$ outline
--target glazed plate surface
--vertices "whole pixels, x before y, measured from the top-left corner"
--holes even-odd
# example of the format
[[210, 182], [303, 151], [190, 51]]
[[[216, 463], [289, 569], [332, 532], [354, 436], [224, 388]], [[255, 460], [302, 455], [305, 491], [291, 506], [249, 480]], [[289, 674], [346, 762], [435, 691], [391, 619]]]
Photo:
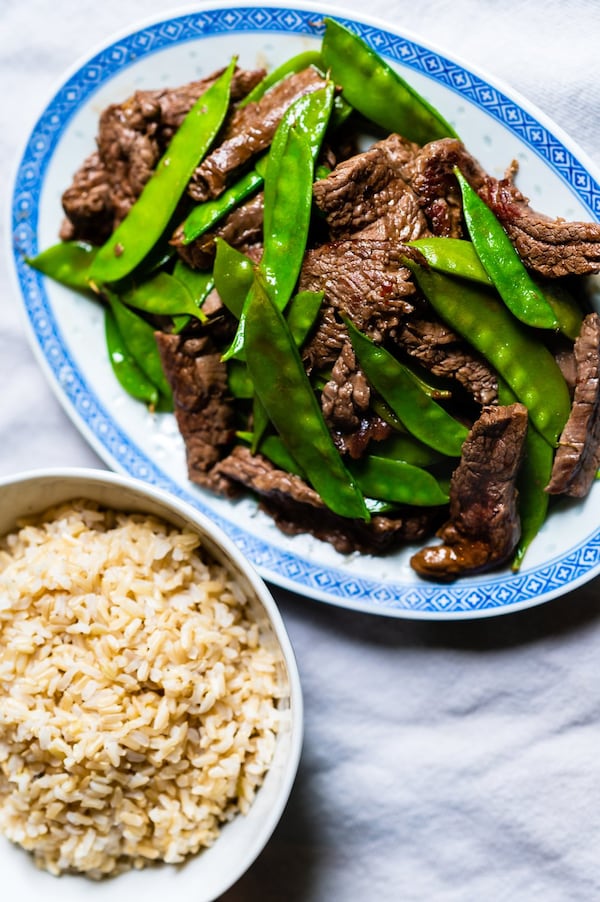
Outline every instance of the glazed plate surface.
[[[153, 415], [123, 393], [114, 378], [104, 348], [102, 308], [37, 274], [23, 260], [57, 242], [61, 216], [61, 195], [84, 158], [93, 150], [99, 114], [109, 103], [122, 101], [136, 90], [174, 86], [209, 74], [238, 54], [240, 65], [273, 67], [296, 53], [318, 46], [323, 30], [322, 17], [333, 13], [305, 3], [290, 7], [229, 4], [184, 11], [164, 21], [147, 23], [122, 35], [76, 66], [65, 78], [43, 110], [26, 144], [15, 178], [11, 224], [16, 281], [34, 347], [53, 388], [79, 430], [111, 468], [146, 481], [190, 503], [217, 522], [268, 581], [316, 600], [375, 614], [434, 619], [488, 616], [538, 604], [571, 590], [600, 572], [600, 481], [584, 502], [558, 504], [534, 543], [519, 574], [506, 569], [443, 586], [421, 580], [408, 565], [414, 546], [381, 558], [359, 555], [342, 556], [325, 543], [306, 536], [286, 537], [250, 498], [232, 503], [195, 487], [187, 479], [184, 448], [172, 414]], [[600, 179], [589, 160], [545, 115], [509, 90], [454, 57], [450, 58], [414, 36], [398, 33], [379, 21], [349, 19], [338, 11], [335, 15], [359, 33], [450, 121], [470, 151], [491, 175], [501, 177], [514, 159], [519, 163], [518, 185], [537, 211], [567, 219], [594, 220], [600, 215]]]

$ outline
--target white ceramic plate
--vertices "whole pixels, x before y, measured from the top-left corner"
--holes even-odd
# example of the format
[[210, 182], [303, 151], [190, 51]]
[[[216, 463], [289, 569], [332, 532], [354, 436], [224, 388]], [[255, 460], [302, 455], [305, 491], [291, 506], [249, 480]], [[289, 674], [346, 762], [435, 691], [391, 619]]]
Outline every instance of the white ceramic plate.
[[[285, 537], [250, 499], [232, 503], [212, 496], [188, 483], [183, 444], [171, 415], [152, 416], [118, 389], [105, 354], [101, 311], [86, 300], [34, 273], [22, 260], [56, 242], [61, 215], [60, 196], [85, 156], [93, 149], [99, 112], [109, 103], [124, 99], [136, 89], [176, 85], [212, 72], [238, 53], [241, 66], [274, 65], [320, 42], [322, 9], [302, 3], [293, 7], [220, 5], [182, 13], [119, 37], [75, 68], [45, 107], [25, 147], [14, 185], [12, 232], [16, 275], [34, 346], [54, 388], [74, 422], [110, 467], [166, 489], [215, 519], [267, 580], [312, 598], [372, 613], [420, 618], [480, 617], [538, 604], [576, 587], [600, 572], [599, 482], [584, 502], [559, 505], [532, 546], [520, 574], [503, 571], [462, 580], [450, 586], [432, 584], [417, 577], [408, 564], [413, 548], [380, 559], [362, 555], [342, 556], [323, 543], [306, 536]], [[540, 112], [505, 88], [410, 36], [389, 31], [382, 22], [346, 20], [442, 112], [490, 174], [500, 177], [513, 159], [520, 161], [518, 185], [540, 212], [569, 219], [594, 219], [600, 207], [599, 178], [579, 149]]]

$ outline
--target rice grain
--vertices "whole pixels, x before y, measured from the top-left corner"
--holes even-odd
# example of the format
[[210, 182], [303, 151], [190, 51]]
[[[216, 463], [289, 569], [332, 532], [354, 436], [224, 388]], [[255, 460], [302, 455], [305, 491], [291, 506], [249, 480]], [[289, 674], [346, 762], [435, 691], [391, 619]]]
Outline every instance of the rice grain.
[[214, 842], [224, 821], [248, 810], [272, 760], [276, 734], [285, 715], [278, 654], [263, 641], [244, 590], [222, 566], [206, 555], [196, 534], [149, 516], [105, 510], [93, 503], [79, 500], [51, 509], [0, 540], [0, 832], [32, 853], [37, 864], [53, 874], [78, 871], [96, 879], [159, 861], [178, 863]]

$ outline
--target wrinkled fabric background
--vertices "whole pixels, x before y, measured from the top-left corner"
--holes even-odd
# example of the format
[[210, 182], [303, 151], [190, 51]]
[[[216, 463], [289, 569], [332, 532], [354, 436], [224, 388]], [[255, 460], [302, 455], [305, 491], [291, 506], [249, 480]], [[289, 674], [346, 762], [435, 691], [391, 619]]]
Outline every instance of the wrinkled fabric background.
[[[338, 609], [275, 590], [296, 651], [305, 693], [306, 718], [304, 754], [290, 803], [268, 847], [251, 869], [221, 902], [504, 902], [586, 902], [600, 898], [600, 583], [598, 579], [561, 599], [522, 613], [474, 622], [422, 623], [367, 616]], [[594, 0], [423, 0], [419, 3], [346, 0], [344, 9], [379, 17], [509, 84], [555, 120], [600, 168], [600, 5]], [[3, 233], [7, 231], [10, 180], [28, 130], [63, 72], [103, 41], [149, 17], [165, 16], [182, 5], [162, 0], [0, 0], [0, 162]], [[32, 467], [64, 465], [104, 466], [73, 426], [49, 388], [28, 344], [2, 241], [4, 258], [0, 268], [0, 475]]]

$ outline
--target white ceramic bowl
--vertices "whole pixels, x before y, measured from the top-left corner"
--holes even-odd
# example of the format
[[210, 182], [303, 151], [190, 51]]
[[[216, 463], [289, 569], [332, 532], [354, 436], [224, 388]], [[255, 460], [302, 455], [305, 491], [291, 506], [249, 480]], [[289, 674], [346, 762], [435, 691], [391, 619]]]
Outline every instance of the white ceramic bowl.
[[50, 506], [76, 498], [85, 498], [114, 509], [152, 514], [179, 527], [190, 527], [201, 536], [204, 548], [241, 582], [255, 601], [256, 616], [260, 623], [263, 640], [280, 651], [280, 676], [284, 692], [283, 705], [289, 704], [290, 713], [278, 735], [272, 764], [247, 815], [239, 815], [223, 827], [214, 845], [189, 859], [183, 866], [164, 865], [128, 872], [100, 883], [81, 876], [54, 877], [36, 867], [29, 855], [0, 836], [0, 870], [2, 874], [2, 898], [15, 898], [22, 902], [43, 899], [48, 902], [81, 902], [81, 898], [119, 902], [139, 898], [147, 902], [161, 902], [170, 898], [182, 902], [208, 902], [217, 898], [239, 879], [264, 848], [284, 811], [297, 771], [302, 746], [303, 708], [300, 681], [292, 648], [274, 599], [257, 573], [227, 536], [208, 518], [189, 505], [136, 479], [101, 470], [65, 468], [34, 471], [0, 479], [0, 536], [12, 531], [18, 517], [42, 512]]

